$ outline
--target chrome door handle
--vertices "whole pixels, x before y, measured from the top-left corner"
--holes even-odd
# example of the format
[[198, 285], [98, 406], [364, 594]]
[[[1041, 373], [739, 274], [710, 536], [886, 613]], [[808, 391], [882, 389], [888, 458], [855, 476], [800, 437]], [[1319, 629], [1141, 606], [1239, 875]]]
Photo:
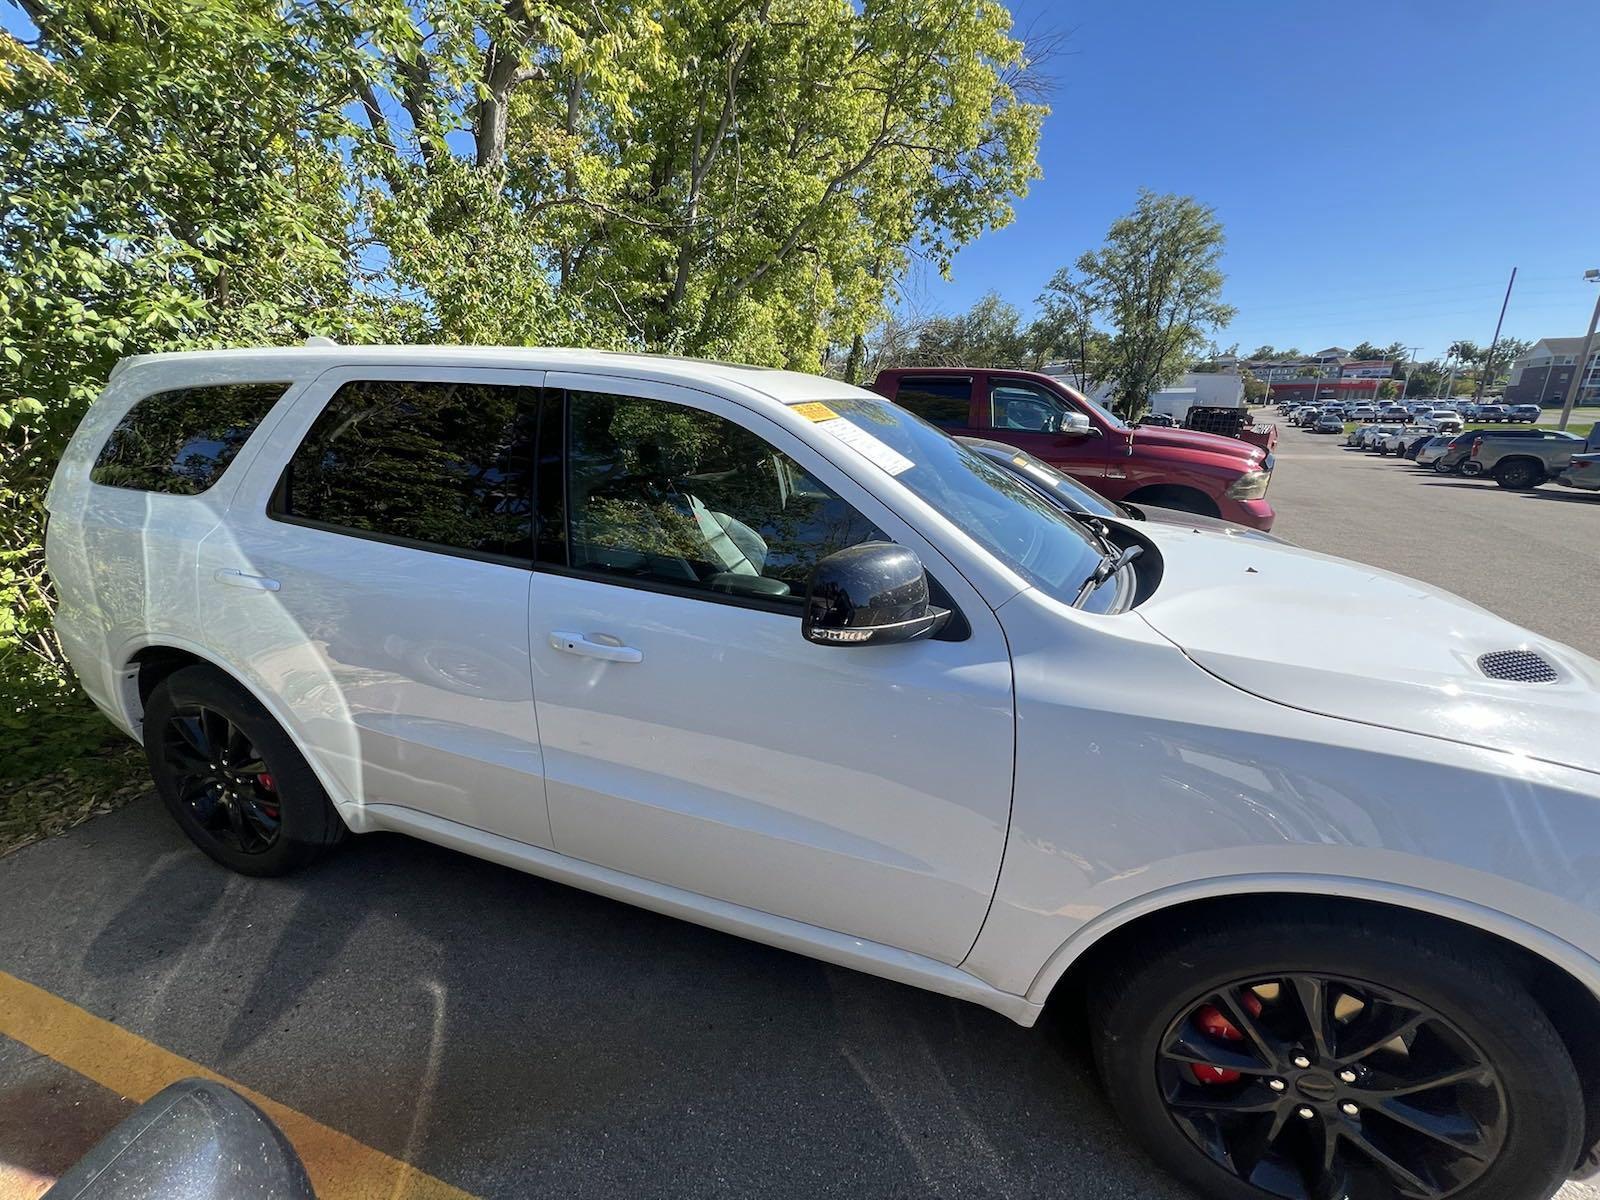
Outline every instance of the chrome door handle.
[[214, 577], [218, 582], [232, 586], [255, 590], [278, 591], [280, 587], [278, 580], [246, 573], [238, 569], [222, 568], [215, 571]]
[[554, 631], [549, 634], [549, 643], [552, 648], [571, 654], [617, 663], [637, 663], [642, 661], [642, 652], [635, 648], [598, 642], [581, 633]]

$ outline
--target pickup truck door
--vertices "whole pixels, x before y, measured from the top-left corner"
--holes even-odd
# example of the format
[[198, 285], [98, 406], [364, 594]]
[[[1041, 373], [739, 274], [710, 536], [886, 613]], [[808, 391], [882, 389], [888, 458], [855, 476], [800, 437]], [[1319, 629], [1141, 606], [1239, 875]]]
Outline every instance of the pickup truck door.
[[[996, 616], [952, 566], [855, 479], [778, 424], [734, 401], [654, 381], [550, 372], [539, 436], [539, 542], [529, 608], [534, 687], [555, 848], [563, 854], [642, 878], [955, 964], [965, 957], [989, 909], [1005, 842], [1012, 789], [1014, 722], [1009, 652]], [[805, 581], [814, 559], [850, 544], [886, 538], [914, 549], [966, 620], [966, 637], [883, 646], [835, 647], [810, 644], [799, 633]]]
[[1014, 445], [1082, 480], [1107, 478], [1116, 440], [1101, 428], [1093, 412], [1084, 413], [1091, 422], [1089, 435], [1056, 432], [1061, 412], [1082, 411], [1061, 395], [1033, 380], [990, 373], [978, 378], [978, 414], [983, 426], [981, 435]]

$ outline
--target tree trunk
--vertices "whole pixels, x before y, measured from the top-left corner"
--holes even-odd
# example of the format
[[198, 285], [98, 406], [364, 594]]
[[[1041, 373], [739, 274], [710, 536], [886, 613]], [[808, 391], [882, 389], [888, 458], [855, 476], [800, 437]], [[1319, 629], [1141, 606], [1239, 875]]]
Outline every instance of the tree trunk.
[[853, 385], [859, 385], [861, 372], [864, 365], [866, 349], [864, 336], [858, 332], [853, 338], [850, 351], [844, 369], [844, 382]]

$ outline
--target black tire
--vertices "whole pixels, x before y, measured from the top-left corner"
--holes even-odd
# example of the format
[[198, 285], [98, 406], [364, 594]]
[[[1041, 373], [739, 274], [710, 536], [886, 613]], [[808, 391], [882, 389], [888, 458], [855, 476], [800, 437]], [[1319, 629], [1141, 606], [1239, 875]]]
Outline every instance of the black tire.
[[1455, 472], [1455, 468], [1447, 464], [1444, 459], [1438, 459], [1433, 465], [1433, 469], [1436, 473], [1445, 474], [1450, 474]]
[[[1201, 1150], [1170, 1110], [1158, 1070], [1160, 1048], [1196, 1005], [1233, 984], [1302, 972], [1367, 983], [1413, 1001], [1454, 1026], [1492, 1070], [1493, 1093], [1466, 1087], [1430, 1091], [1430, 1100], [1470, 1092], [1469, 1104], [1492, 1095], [1498, 1125], [1487, 1167], [1452, 1158], [1478, 1174], [1457, 1180], [1450, 1200], [1548, 1200], [1576, 1162], [1584, 1136], [1584, 1095], [1567, 1049], [1544, 1013], [1508, 967], [1476, 946], [1433, 931], [1414, 937], [1393, 921], [1308, 918], [1195, 925], [1156, 944], [1141, 944], [1090, 997], [1097, 1067], [1118, 1115], [1158, 1162], [1214, 1200], [1264, 1200], [1296, 1192], [1256, 1185], [1273, 1177], [1252, 1170], [1253, 1183]], [[1370, 1186], [1378, 1165], [1347, 1139], [1331, 1098], [1319, 1102], [1314, 1124], [1297, 1125], [1304, 1093], [1299, 1079], [1244, 1076], [1248, 1086], [1286, 1092], [1295, 1111], [1281, 1115], [1282, 1131], [1270, 1145], [1292, 1151], [1314, 1129], [1339, 1129], [1337, 1171], [1352, 1172], [1364, 1197], [1403, 1196], [1386, 1178], [1377, 1189]], [[1370, 1128], [1351, 1123], [1358, 1136], [1380, 1138], [1394, 1126], [1357, 1106]], [[1334, 1082], [1326, 1073], [1306, 1086]]]
[[1526, 490], [1539, 486], [1544, 480], [1543, 471], [1535, 464], [1525, 459], [1512, 459], [1498, 465], [1493, 472], [1493, 477], [1499, 486], [1513, 490]]
[[1176, 485], [1155, 485], [1140, 489], [1124, 498], [1132, 503], [1166, 508], [1211, 517], [1220, 517], [1220, 510], [1215, 501], [1197, 489]]
[[[304, 867], [344, 837], [347, 830], [310, 767], [282, 728], [242, 686], [212, 666], [192, 666], [176, 671], [154, 687], [145, 708], [144, 735], [146, 753], [157, 788], [169, 812], [193, 842], [216, 861], [240, 873], [257, 876], [280, 876]], [[237, 787], [250, 790], [244, 801], [259, 810], [259, 821], [274, 815], [277, 825], [269, 837], [253, 824], [248, 842], [227, 807], [240, 802], [215, 799], [223, 785], [208, 783], [204, 766], [193, 742], [195, 731], [220, 718], [229, 723], [243, 743], [239, 756], [266, 768], [253, 777], [263, 781]]]

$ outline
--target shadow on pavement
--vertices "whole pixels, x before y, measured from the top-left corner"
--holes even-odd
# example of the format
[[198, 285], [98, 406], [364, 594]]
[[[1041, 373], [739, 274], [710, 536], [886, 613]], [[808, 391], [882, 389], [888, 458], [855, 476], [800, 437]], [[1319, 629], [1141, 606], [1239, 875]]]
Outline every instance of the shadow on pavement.
[[[1148, 1166], [1107, 1112], [1079, 1048], [1055, 1029], [1025, 1030], [990, 1012], [637, 909], [399, 836], [367, 834], [304, 874], [280, 881], [235, 877], [190, 848], [157, 803], [145, 801], [13, 857], [0, 872], [0, 908], [40, 926], [25, 934], [0, 928], [0, 947], [46, 938], [59, 952], [28, 972], [33, 981], [479, 1196], [984, 1195], [1176, 1198], [1187, 1194]], [[13, 903], [36, 875], [57, 875], [66, 856], [102, 897], [56, 930], [48, 908], [18, 914]]]

